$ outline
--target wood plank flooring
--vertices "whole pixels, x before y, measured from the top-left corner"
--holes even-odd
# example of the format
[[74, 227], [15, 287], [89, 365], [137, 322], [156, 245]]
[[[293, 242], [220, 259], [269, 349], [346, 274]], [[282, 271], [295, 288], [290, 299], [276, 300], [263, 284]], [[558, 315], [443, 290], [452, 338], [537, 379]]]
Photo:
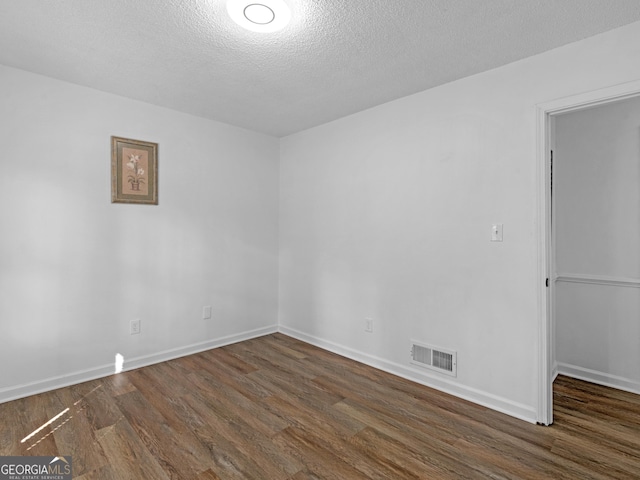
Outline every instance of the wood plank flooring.
[[[285, 480], [416, 479], [640, 479], [640, 396], [561, 377], [555, 383], [555, 424], [551, 427], [536, 426], [359, 364], [278, 333], [221, 348], [0, 405], [0, 455], [73, 455], [74, 478], [85, 480], [169, 479], [200, 480], [233, 479]], [[68, 407], [68, 411], [24, 442], [20, 442]]]

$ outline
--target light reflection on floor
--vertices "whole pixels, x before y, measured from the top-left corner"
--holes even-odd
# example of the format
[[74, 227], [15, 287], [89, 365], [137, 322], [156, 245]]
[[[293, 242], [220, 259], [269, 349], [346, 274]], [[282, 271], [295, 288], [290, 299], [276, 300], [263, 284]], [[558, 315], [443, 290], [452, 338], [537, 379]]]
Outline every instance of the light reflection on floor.
[[94, 388], [81, 398], [73, 403], [72, 407], [68, 407], [36, 429], [31, 433], [22, 439], [20, 443], [25, 443], [37, 435], [44, 429], [49, 426], [51, 426], [51, 430], [41, 437], [34, 441], [26, 450], [29, 451], [71, 420], [73, 418], [73, 414], [77, 413], [86, 408], [86, 404], [81, 404], [86, 398], [97, 390], [102, 388], [102, 383]]
[[[49, 426], [51, 426], [51, 430], [46, 434], [36, 440], [34, 438], [34, 443], [26, 450], [29, 451], [68, 422], [73, 418], [73, 413], [76, 413], [86, 408], [86, 405], [82, 405], [72, 411], [71, 408], [76, 407], [95, 391], [102, 387], [102, 384], [96, 387], [74, 403], [72, 407], [68, 407], [36, 429], [31, 433], [22, 439], [20, 443], [24, 443], [30, 440], [37, 435], [44, 429]], [[124, 356], [119, 353], [115, 354], [115, 374], [119, 374], [123, 371], [124, 363]]]

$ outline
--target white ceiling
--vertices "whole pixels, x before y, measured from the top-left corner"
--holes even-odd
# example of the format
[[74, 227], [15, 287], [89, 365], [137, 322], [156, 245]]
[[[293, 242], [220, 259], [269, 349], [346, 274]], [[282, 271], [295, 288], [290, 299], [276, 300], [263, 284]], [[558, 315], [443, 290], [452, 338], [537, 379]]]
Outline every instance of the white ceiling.
[[226, 16], [225, 0], [0, 0], [0, 63], [276, 136], [284, 136], [379, 104], [523, 58], [639, 20], [640, 0], [286, 0], [292, 5], [294, 18], [285, 30], [268, 35], [244, 31]]

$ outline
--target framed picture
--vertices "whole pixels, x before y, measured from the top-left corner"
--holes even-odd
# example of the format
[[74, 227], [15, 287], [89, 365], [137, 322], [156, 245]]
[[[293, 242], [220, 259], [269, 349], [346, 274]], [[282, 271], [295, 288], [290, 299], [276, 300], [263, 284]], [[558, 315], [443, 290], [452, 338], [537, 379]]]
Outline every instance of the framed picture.
[[117, 137], [111, 137], [112, 158], [111, 162], [112, 178], [112, 203], [151, 204], [158, 205], [158, 144], [136, 140]]

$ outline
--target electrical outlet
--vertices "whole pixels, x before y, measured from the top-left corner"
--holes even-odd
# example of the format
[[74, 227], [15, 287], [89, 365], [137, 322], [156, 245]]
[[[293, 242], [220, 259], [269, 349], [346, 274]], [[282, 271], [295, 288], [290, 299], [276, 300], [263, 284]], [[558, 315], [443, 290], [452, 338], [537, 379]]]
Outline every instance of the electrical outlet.
[[141, 324], [140, 319], [135, 319], [130, 321], [130, 334], [132, 335], [139, 334], [141, 330]]
[[202, 314], [202, 318], [205, 319], [211, 319], [212, 317], [212, 307], [210, 306], [204, 306], [203, 309]]
[[373, 331], [373, 319], [369, 318], [365, 318], [365, 332], [372, 333]]

